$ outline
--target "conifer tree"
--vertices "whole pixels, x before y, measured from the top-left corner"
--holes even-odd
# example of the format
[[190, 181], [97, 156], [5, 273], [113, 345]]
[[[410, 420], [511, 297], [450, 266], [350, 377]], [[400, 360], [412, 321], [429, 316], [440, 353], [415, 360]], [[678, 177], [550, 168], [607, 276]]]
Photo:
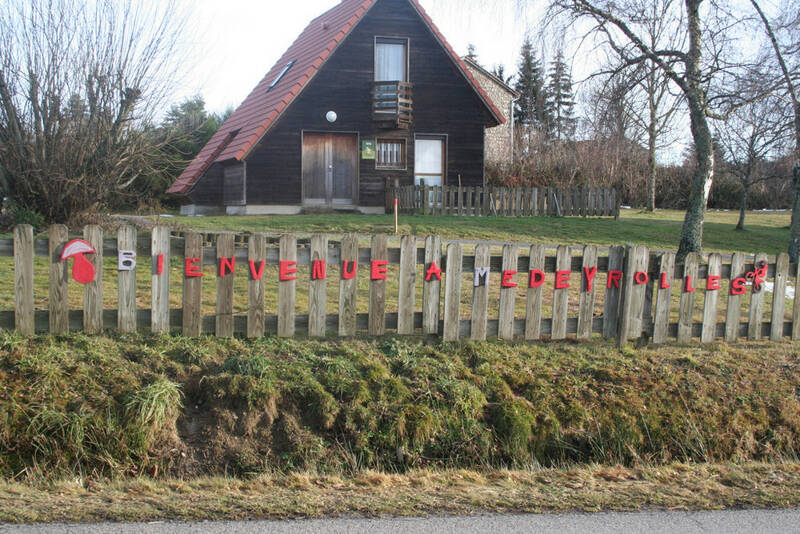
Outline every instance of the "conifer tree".
[[563, 52], [559, 51], [551, 64], [548, 80], [547, 91], [547, 115], [549, 119], [548, 130], [551, 136], [560, 140], [568, 140], [573, 136], [577, 121], [574, 115], [574, 101], [570, 69], [564, 61]]
[[526, 39], [523, 44], [521, 50], [516, 84], [514, 88], [520, 95], [515, 105], [515, 120], [519, 123], [536, 129], [543, 130], [548, 122], [546, 108], [546, 91], [541, 63], [534, 52], [530, 39]]

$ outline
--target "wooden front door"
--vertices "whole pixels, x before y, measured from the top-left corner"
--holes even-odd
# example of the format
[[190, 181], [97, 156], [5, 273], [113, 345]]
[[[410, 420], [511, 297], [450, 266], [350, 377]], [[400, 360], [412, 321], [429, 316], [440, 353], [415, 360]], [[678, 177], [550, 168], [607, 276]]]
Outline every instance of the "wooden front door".
[[348, 206], [357, 204], [358, 168], [358, 139], [356, 134], [322, 133], [304, 133], [302, 157], [303, 203], [310, 205], [333, 205]]

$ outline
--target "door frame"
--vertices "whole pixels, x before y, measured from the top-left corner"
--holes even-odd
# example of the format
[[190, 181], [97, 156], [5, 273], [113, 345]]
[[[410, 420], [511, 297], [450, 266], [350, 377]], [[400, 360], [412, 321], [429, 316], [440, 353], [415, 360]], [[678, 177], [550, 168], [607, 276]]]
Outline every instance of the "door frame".
[[[416, 143], [417, 139], [426, 140], [441, 140], [443, 144], [442, 164], [443, 168], [442, 181], [442, 186], [448, 185], [448, 161], [449, 139], [449, 134], [433, 133], [415, 133], [414, 138], [414, 143]], [[414, 156], [414, 165], [412, 169], [412, 184], [416, 183], [416, 147], [415, 145]]]
[[[304, 175], [303, 162], [304, 138], [306, 133], [313, 134], [338, 134], [355, 135], [356, 139], [356, 173], [354, 187], [354, 194], [352, 206], [355, 207], [359, 205], [360, 199], [360, 165], [361, 161], [360, 154], [360, 148], [361, 140], [359, 131], [331, 131], [308, 129], [302, 129], [300, 140], [300, 171], [301, 205], [306, 205], [305, 190], [303, 179]], [[332, 197], [330, 203], [326, 202], [322, 204], [307, 204], [310, 206], [341, 207], [348, 207], [345, 205], [333, 203]]]

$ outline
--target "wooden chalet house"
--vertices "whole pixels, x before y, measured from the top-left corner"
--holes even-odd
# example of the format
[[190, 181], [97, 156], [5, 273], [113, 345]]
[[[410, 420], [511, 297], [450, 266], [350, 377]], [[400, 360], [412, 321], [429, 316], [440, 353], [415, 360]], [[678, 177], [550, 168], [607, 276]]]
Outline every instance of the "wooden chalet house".
[[373, 213], [384, 212], [386, 180], [409, 184], [423, 180], [430, 185], [484, 185], [484, 131], [505, 122], [500, 112], [416, 0], [345, 0], [313, 20], [167, 191], [183, 199], [182, 212], [189, 214], [224, 209], [230, 214], [300, 213], [304, 208], [356, 210]]

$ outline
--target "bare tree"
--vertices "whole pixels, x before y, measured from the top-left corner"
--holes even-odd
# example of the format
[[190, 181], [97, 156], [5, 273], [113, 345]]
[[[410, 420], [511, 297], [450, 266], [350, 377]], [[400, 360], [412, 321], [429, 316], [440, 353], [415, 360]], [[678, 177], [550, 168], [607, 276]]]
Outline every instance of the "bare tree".
[[727, 170], [737, 178], [741, 185], [740, 214], [736, 229], [743, 231], [749, 191], [752, 186], [758, 183], [783, 177], [774, 173], [775, 164], [770, 164], [781, 157], [790, 129], [787, 113], [788, 109], [784, 102], [778, 96], [769, 96], [752, 102], [735, 110], [725, 121], [718, 124], [716, 129], [716, 136], [719, 146], [728, 162]]
[[179, 40], [187, 18], [174, 2], [143, 3], [136, 0], [7, 0], [0, 9], [0, 185], [5, 196], [53, 221], [65, 221], [78, 212], [103, 208], [124, 193], [137, 178], [151, 171], [158, 147], [148, 131], [176, 79], [175, 69], [180, 68]]
[[602, 45], [616, 54], [620, 68], [633, 67], [648, 62], [658, 68], [679, 90], [687, 104], [696, 160], [696, 164], [678, 251], [680, 260], [691, 252], [701, 252], [703, 223], [714, 170], [713, 143], [709, 119], [717, 115], [713, 108], [716, 103], [728, 103], [737, 96], [730, 94], [710, 96], [709, 90], [715, 77], [729, 77], [740, 64], [727, 63], [726, 53], [730, 27], [737, 21], [713, 2], [701, 9], [705, 0], [669, 1], [668, 9], [661, 10], [658, 15], [667, 25], [678, 29], [682, 37], [677, 43], [649, 42], [647, 28], [651, 26], [653, 17], [652, 0], [550, 0], [550, 17], [568, 16], [571, 23], [588, 22], [592, 24], [585, 32], [586, 37], [598, 37]]
[[[796, 4], [788, 4], [787, 22], [776, 26], [767, 16], [757, 0], [749, 0], [756, 11], [770, 42], [776, 60], [780, 68], [781, 80], [791, 105], [793, 118], [793, 129], [795, 144], [793, 170], [794, 199], [792, 205], [792, 218], [788, 251], [792, 262], [797, 262], [800, 257], [800, 89], [797, 85], [800, 78], [800, 68], [798, 64], [800, 56], [800, 11]], [[789, 38], [783, 40], [779, 40], [778, 30], [783, 29]], [[793, 66], [788, 62], [792, 59], [796, 62]]]

